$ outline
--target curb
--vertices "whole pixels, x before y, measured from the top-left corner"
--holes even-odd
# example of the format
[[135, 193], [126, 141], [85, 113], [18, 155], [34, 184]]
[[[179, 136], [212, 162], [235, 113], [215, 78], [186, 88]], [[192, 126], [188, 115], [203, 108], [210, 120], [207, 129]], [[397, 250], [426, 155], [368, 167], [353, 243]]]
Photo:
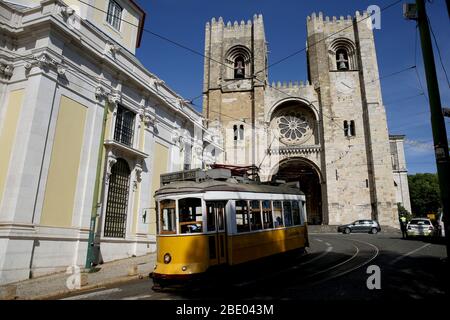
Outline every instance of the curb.
[[98, 283], [90, 285], [83, 286], [82, 288], [76, 290], [72, 290], [66, 289], [60, 291], [54, 292], [50, 294], [35, 296], [27, 298], [16, 297], [15, 300], [57, 300], [57, 297], [62, 295], [78, 293], [82, 293], [82, 292], [98, 288], [104, 286], [128, 282], [128, 281], [140, 279], [145, 279], [146, 277], [141, 274], [137, 275], [131, 276], [123, 276], [109, 281], [105, 281]]

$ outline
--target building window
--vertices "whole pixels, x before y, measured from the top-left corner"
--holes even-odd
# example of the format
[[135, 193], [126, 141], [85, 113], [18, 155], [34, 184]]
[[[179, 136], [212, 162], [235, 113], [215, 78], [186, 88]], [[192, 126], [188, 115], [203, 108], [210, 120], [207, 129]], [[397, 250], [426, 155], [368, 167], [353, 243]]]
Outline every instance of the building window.
[[336, 52], [336, 56], [337, 70], [349, 70], [349, 63], [347, 50], [343, 49], [338, 49]]
[[353, 120], [349, 121], [345, 120], [344, 123], [344, 135], [347, 137], [351, 137], [356, 135], [355, 126], [355, 121]]
[[233, 131], [234, 139], [235, 141], [239, 140], [243, 140], [244, 138], [244, 125], [240, 125], [239, 127], [236, 125], [233, 126]]
[[119, 105], [117, 109], [116, 124], [115, 122], [114, 140], [124, 144], [128, 146], [132, 146], [134, 129], [134, 125], [135, 113], [127, 109], [120, 105]]
[[241, 79], [245, 78], [245, 62], [243, 57], [241, 56], [239, 56], [235, 59], [234, 64], [234, 78], [237, 79]]
[[123, 159], [118, 159], [116, 163], [112, 166], [108, 192], [107, 203], [105, 218], [104, 237], [125, 238], [127, 215], [129, 190], [130, 170], [127, 162]]
[[355, 136], [356, 135], [355, 128], [355, 122], [356, 121], [352, 120], [350, 122], [350, 134], [351, 136]]
[[337, 71], [346, 71], [357, 70], [357, 63], [356, 48], [355, 44], [352, 40], [345, 38], [338, 38], [333, 41], [330, 45], [329, 49], [329, 53], [330, 69]]
[[121, 21], [122, 13], [122, 8], [116, 1], [110, 0], [109, 3], [108, 7], [107, 18], [106, 19], [109, 24], [117, 30], [120, 30]]

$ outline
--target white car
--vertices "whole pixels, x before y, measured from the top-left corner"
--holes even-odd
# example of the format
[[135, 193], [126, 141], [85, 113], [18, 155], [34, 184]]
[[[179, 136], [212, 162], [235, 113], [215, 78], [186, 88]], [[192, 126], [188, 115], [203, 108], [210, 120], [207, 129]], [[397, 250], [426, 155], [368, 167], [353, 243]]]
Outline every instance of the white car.
[[430, 219], [424, 218], [415, 218], [408, 222], [406, 233], [407, 231], [407, 236], [433, 236], [434, 234], [435, 229]]

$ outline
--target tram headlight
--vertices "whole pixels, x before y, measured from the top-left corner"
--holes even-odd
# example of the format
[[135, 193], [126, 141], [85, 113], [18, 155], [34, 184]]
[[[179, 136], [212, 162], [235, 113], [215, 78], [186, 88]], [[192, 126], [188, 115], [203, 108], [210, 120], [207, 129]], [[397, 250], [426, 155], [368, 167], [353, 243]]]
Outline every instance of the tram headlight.
[[167, 252], [164, 256], [164, 263], [167, 264], [171, 262], [171, 255], [168, 253]]
[[186, 271], [187, 269], [186, 265], [185, 267], [184, 265], [182, 268], [182, 271]]

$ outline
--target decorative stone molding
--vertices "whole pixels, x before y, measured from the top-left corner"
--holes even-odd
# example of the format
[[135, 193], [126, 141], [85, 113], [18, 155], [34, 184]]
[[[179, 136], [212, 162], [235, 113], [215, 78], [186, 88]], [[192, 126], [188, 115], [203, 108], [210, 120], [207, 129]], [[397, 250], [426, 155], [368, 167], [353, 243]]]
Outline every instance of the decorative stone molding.
[[36, 63], [41, 69], [46, 68], [47, 68], [58, 65], [57, 64], [57, 62], [46, 53], [44, 52], [41, 53], [33, 56], [36, 61]]
[[309, 154], [318, 153], [322, 150], [320, 146], [299, 146], [297, 147], [282, 147], [275, 149], [269, 149], [268, 152], [271, 155], [286, 155], [290, 156], [301, 155]]
[[14, 68], [12, 64], [4, 63], [5, 62], [0, 62], [0, 75], [1, 75], [6, 78], [10, 78], [13, 74]]
[[75, 13], [75, 10], [72, 8], [68, 6], [67, 7], [63, 6], [61, 8], [60, 6], [59, 13], [66, 19], [67, 19]]
[[97, 86], [95, 90], [95, 96], [97, 100], [101, 100], [107, 97], [107, 93], [106, 89], [102, 86]]
[[63, 64], [58, 64], [57, 69], [57, 73], [62, 76], [65, 75], [66, 71], [67, 71], [67, 67]]
[[121, 96], [120, 92], [116, 91], [114, 91], [108, 94], [107, 95], [108, 102], [111, 104], [116, 105], [121, 102]]
[[111, 170], [113, 166], [117, 161], [117, 159], [113, 157], [109, 157], [107, 163], [107, 168], [105, 178], [105, 184], [108, 185], [109, 183], [110, 177], [112, 172], [111, 171]]
[[62, 65], [62, 69], [63, 68], [67, 69], [68, 68], [60, 63], [59, 63], [55, 60], [48, 54], [45, 52], [40, 52], [42, 53], [35, 54], [33, 57], [34, 60], [30, 62], [25, 63], [24, 68], [25, 66], [25, 71], [27, 75], [34, 66], [38, 67], [45, 72], [46, 72], [51, 68], [56, 68], [59, 74], [59, 72], [63, 69], [59, 70], [59, 67]]
[[139, 114], [141, 122], [144, 123], [145, 127], [149, 128], [149, 127], [154, 125], [156, 121], [156, 116], [151, 113], [149, 107], [144, 108], [140, 109]]
[[112, 55], [116, 55], [118, 53], [122, 50], [122, 47], [118, 45], [113, 43], [107, 42], [105, 47], [105, 51], [106, 53], [110, 52]]

